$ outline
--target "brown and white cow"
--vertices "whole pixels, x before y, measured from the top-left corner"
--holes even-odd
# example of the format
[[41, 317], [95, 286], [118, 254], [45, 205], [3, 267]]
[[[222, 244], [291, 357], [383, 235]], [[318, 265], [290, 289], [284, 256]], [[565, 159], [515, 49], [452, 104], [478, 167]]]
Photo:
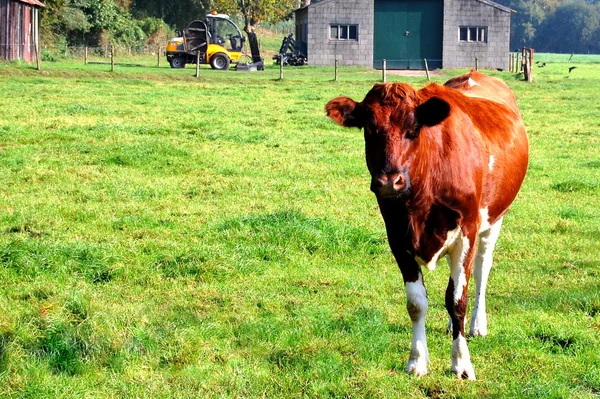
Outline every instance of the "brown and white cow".
[[335, 98], [326, 105], [327, 115], [341, 126], [364, 128], [367, 167], [371, 175], [371, 189], [375, 194], [384, 220], [391, 249], [402, 273], [407, 295], [407, 309], [411, 319], [413, 336], [407, 372], [419, 376], [427, 373], [428, 353], [425, 330], [425, 319], [428, 303], [421, 267], [433, 270], [442, 256], [449, 256], [450, 277], [445, 296], [446, 307], [450, 316], [453, 339], [451, 356], [453, 373], [460, 377], [476, 379], [465, 337], [465, 320], [467, 304], [467, 286], [473, 270], [476, 282], [476, 299], [470, 325], [470, 336], [485, 336], [487, 332], [485, 301], [486, 286], [492, 263], [492, 253], [498, 237], [504, 215], [515, 198], [524, 178], [528, 163], [528, 139], [514, 95], [502, 80], [473, 71], [467, 74], [449, 80], [445, 85], [431, 84], [419, 90], [402, 83], [376, 84], [360, 103], [346, 97]]

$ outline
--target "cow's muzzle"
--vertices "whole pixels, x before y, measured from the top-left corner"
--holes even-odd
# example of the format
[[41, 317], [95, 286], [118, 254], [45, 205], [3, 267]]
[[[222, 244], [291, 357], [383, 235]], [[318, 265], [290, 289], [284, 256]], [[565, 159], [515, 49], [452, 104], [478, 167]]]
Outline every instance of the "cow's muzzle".
[[372, 177], [371, 185], [371, 189], [377, 196], [386, 198], [399, 197], [408, 193], [410, 189], [410, 180], [407, 171], [404, 170], [400, 171], [396, 171], [389, 173], [380, 174]]

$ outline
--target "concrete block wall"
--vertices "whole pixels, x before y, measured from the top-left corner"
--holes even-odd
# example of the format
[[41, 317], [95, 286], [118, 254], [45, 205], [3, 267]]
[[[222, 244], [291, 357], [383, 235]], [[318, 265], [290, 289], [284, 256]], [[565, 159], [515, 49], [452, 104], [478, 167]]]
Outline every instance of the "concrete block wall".
[[[509, 42], [510, 36], [510, 12], [505, 8], [497, 7], [486, 2], [475, 0], [445, 0], [444, 5], [443, 65], [444, 68], [451, 68], [474, 67], [477, 56], [479, 68], [493, 68], [508, 69]], [[488, 39], [486, 43], [470, 42], [459, 42], [459, 26], [486, 26], [488, 30]]]
[[[353, 1], [339, 0], [326, 0], [312, 4], [308, 9], [307, 57], [310, 65], [332, 66], [337, 58], [341, 66], [363, 66], [372, 67], [373, 63], [374, 5], [374, 0], [357, 0]], [[348, 40], [331, 40], [330, 38], [330, 24], [353, 25], [358, 25], [358, 41]]]
[[[340, 65], [349, 65], [373, 67], [374, 25], [374, 0], [322, 0], [318, 2], [313, 1], [311, 5], [296, 11], [296, 22], [305, 24], [306, 37], [304, 43], [309, 64], [331, 66], [338, 58]], [[508, 68], [508, 61], [510, 30], [510, 10], [487, 0], [444, 0], [443, 57], [443, 68], [453, 68], [474, 67], [477, 56], [480, 68]], [[329, 40], [329, 30], [332, 23], [358, 25], [358, 41]], [[486, 26], [488, 30], [488, 39], [486, 43], [466, 42], [459, 42], [459, 26]]]

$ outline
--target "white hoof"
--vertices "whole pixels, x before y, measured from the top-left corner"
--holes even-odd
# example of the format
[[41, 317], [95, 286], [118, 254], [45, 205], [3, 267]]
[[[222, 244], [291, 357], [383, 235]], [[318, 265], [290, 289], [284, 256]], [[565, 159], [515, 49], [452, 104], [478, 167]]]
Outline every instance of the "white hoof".
[[452, 352], [452, 371], [458, 378], [462, 378], [472, 380], [476, 379], [473, 367], [470, 358], [470, 356], [466, 341], [463, 336], [459, 336], [453, 343]]
[[471, 320], [470, 329], [469, 335], [474, 337], [477, 336], [485, 337], [488, 333], [487, 326], [487, 319], [485, 315], [482, 315], [475, 317]]
[[487, 336], [488, 332], [486, 326], [472, 325], [470, 329], [469, 335], [473, 337], [483, 337]]
[[427, 363], [425, 360], [421, 359], [410, 359], [407, 366], [406, 371], [409, 374], [411, 374], [415, 376], [415, 377], [419, 377], [423, 376], [427, 374]]
[[452, 373], [456, 375], [457, 378], [472, 380], [476, 380], [474, 370], [470, 362], [467, 364], [457, 364], [452, 366]]

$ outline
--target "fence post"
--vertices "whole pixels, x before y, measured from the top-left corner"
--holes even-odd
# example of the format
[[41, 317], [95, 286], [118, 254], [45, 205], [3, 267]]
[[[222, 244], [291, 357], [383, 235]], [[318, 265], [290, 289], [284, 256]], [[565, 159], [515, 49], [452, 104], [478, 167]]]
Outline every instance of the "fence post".
[[529, 61], [531, 68], [533, 68], [534, 58], [534, 51], [536, 51], [532, 48], [531, 47], [529, 51], [530, 59], [530, 63]]
[[533, 81], [532, 71], [533, 55], [533, 50], [531, 49], [524, 49], [525, 59], [524, 73], [525, 79], [528, 83]]
[[114, 45], [111, 45], [110, 55], [111, 61], [111, 72], [114, 72], [114, 65], [115, 67], [114, 58]]
[[200, 70], [200, 51], [197, 51], [196, 58], [196, 70], [195, 77], [198, 78], [200, 74], [199, 72]]
[[87, 65], [88, 63], [88, 48], [86, 45], [84, 48], [84, 65]]
[[334, 68], [334, 81], [337, 82], [338, 80], [338, 72], [339, 62], [337, 58], [335, 59]]
[[162, 47], [161, 49], [161, 45], [158, 46], [157, 62], [157, 66], [160, 68], [161, 53]]
[[384, 59], [382, 61], [382, 82], [385, 83], [387, 82], [387, 61], [388, 60]]
[[40, 71], [41, 69], [41, 53], [38, 38], [35, 38], [35, 46], [36, 58], [37, 70]]
[[283, 62], [283, 58], [281, 55], [280, 60], [279, 67], [279, 80], [282, 81], [284, 76], [283, 68], [284, 60]]
[[424, 59], [424, 63], [426, 72], [427, 80], [430, 81], [430, 77], [428, 65], [427, 59]]
[[475, 70], [478, 71], [478, 57], [475, 57]]

